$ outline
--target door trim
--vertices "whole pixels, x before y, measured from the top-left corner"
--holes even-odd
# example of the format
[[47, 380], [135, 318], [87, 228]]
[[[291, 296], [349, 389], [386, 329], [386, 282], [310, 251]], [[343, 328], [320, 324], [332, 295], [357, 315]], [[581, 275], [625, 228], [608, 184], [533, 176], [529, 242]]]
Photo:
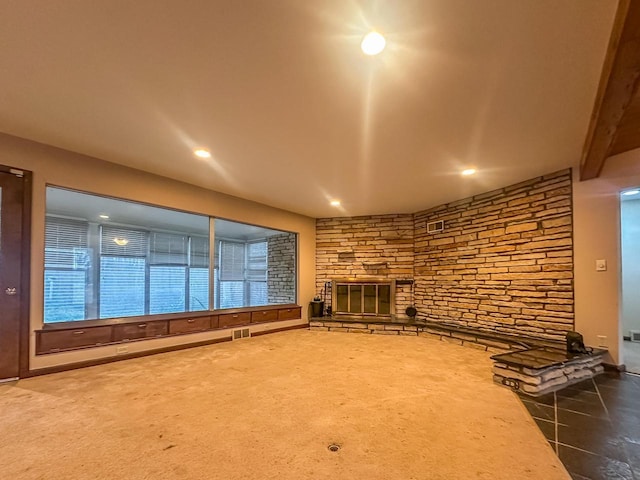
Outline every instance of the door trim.
[[21, 270], [20, 293], [20, 314], [18, 356], [18, 366], [19, 378], [24, 378], [28, 376], [30, 364], [29, 359], [30, 315], [31, 241], [32, 196], [33, 174], [31, 171], [0, 165], [0, 172], [15, 174], [16, 169], [23, 172], [22, 239], [21, 246], [21, 257], [20, 266]]

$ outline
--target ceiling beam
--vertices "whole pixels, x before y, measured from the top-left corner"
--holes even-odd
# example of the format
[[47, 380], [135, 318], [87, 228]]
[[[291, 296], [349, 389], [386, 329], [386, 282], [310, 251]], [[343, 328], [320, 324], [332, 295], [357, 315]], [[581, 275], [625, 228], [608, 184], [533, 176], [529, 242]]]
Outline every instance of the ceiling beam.
[[580, 168], [580, 180], [586, 180], [598, 177], [606, 159], [611, 153], [620, 124], [637, 91], [640, 77], [640, 0], [620, 0], [617, 11], [607, 52], [589, 128], [583, 151]]

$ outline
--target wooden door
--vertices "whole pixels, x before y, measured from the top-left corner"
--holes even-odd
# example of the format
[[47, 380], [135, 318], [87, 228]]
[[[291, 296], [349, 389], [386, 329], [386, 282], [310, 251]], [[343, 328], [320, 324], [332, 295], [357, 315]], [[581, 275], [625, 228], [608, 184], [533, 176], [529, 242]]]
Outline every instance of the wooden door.
[[21, 329], [23, 322], [28, 322], [24, 303], [28, 297], [28, 292], [23, 290], [24, 284], [22, 272], [24, 259], [23, 254], [28, 255], [28, 251], [23, 242], [25, 238], [23, 215], [26, 215], [25, 206], [25, 172], [0, 166], [0, 380], [15, 378], [19, 376], [20, 372]]

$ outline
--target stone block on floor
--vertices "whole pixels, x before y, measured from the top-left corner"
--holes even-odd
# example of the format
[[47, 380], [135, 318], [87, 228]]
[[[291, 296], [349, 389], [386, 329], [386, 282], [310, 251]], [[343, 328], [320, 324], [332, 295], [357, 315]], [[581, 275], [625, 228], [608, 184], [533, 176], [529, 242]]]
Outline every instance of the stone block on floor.
[[602, 362], [603, 354], [607, 351], [600, 349], [593, 349], [590, 354], [571, 354], [559, 349], [541, 348], [535, 348], [491, 356], [494, 361], [493, 372], [494, 381], [515, 391], [537, 396], [559, 390], [587, 378], [591, 378], [603, 371]]

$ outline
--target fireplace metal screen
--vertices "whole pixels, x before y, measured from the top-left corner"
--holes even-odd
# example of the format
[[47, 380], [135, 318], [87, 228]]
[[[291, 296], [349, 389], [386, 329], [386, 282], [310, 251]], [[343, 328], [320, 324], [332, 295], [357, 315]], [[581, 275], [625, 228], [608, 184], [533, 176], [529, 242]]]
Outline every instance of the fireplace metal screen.
[[395, 292], [395, 281], [391, 280], [379, 281], [348, 281], [334, 280], [332, 287], [332, 311], [337, 314], [365, 315], [378, 316], [389, 316], [394, 314]]

